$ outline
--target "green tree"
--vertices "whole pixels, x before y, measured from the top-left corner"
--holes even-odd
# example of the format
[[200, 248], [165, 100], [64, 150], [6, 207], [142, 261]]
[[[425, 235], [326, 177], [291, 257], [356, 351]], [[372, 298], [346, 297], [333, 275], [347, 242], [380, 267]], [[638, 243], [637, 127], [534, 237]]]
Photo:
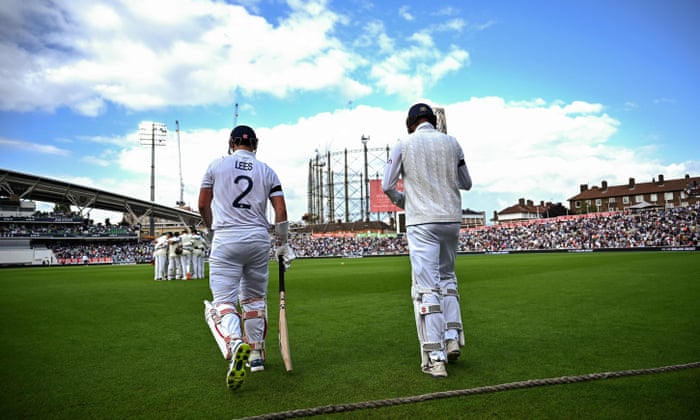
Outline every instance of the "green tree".
[[66, 203], [55, 203], [53, 212], [56, 214], [64, 214], [68, 215], [71, 214], [70, 204]]

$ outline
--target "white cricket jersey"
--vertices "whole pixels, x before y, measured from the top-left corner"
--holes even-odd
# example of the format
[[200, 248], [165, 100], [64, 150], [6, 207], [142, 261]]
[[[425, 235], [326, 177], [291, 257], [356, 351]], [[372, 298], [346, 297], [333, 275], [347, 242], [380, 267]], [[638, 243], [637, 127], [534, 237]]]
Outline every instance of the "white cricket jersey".
[[461, 147], [455, 138], [437, 131], [428, 123], [421, 123], [414, 132], [402, 139], [393, 150], [385, 171], [382, 188], [394, 201], [401, 195], [394, 189], [400, 175], [403, 179], [405, 199], [406, 225], [415, 225], [429, 223], [458, 223], [461, 219], [461, 198], [460, 189], [471, 189], [471, 179], [468, 172]]
[[263, 228], [267, 231], [269, 225], [266, 215], [267, 204], [270, 197], [274, 196], [283, 195], [281, 184], [277, 175], [269, 166], [257, 159], [254, 153], [242, 150], [238, 150], [231, 155], [216, 160], [210, 164], [206, 171], [201, 184], [201, 188], [212, 188], [213, 192], [212, 213], [212, 227], [214, 231], [233, 228], [249, 229], [254, 228]]

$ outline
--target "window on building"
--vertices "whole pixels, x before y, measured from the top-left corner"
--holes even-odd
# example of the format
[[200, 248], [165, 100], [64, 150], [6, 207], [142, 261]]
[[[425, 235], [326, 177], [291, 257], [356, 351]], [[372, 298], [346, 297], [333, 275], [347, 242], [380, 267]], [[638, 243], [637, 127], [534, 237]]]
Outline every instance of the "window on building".
[[652, 193], [651, 195], [650, 193], [650, 200], [652, 203], [658, 201], [658, 197], [656, 193]]
[[665, 192], [664, 195], [664, 199], [667, 201], [672, 201], [674, 199], [673, 192]]
[[644, 199], [644, 198], [642, 194], [640, 194], [635, 196], [635, 201], [636, 203], [640, 203], [645, 200]]
[[623, 204], [629, 204], [630, 201], [629, 196], [623, 196], [622, 199]]
[[616, 201], [616, 197], [610, 197], [608, 200], [609, 203], [614, 204]]
[[581, 206], [581, 202], [579, 201], [575, 201], [574, 206], [575, 204], [575, 208], [580, 208]]
[[602, 204], [602, 199], [596, 199], [595, 202], [596, 207], [600, 207]]

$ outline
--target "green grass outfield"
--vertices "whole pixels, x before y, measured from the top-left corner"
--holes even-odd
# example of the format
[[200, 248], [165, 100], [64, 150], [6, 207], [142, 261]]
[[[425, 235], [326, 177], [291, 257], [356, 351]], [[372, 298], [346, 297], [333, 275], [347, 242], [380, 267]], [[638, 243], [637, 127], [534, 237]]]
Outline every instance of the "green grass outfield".
[[[473, 388], [526, 380], [666, 366], [700, 361], [700, 252], [613, 252], [609, 253], [488, 255], [459, 256], [457, 264], [468, 345], [458, 363], [448, 367], [449, 378], [438, 380], [422, 374], [410, 296], [410, 265], [407, 257], [307, 260], [296, 260], [287, 275], [287, 302], [294, 372], [285, 373], [277, 347], [277, 290], [276, 263], [271, 270], [267, 370], [249, 376], [242, 388], [234, 393], [224, 386], [227, 367], [204, 322], [202, 300], [211, 298], [206, 280], [154, 282], [150, 265], [41, 268], [10, 268], [0, 270], [0, 402], [2, 419], [227, 419], [329, 405], [346, 404]], [[450, 418], [522, 418], [691, 419], [700, 416], [700, 368], [681, 371], [465, 396], [329, 415], [333, 418]]]

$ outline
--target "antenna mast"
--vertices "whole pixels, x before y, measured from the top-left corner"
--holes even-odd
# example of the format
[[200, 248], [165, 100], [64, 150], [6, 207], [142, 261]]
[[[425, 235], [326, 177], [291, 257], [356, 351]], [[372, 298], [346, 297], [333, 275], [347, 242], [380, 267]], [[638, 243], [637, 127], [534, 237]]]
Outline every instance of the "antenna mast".
[[237, 125], [238, 115], [238, 104], [236, 101], [235, 106], [234, 124], [234, 129]]
[[180, 148], [180, 135], [179, 122], [180, 121], [176, 120], [176, 128], [178, 144], [178, 153], [179, 165], [180, 187], [180, 199], [175, 203], [181, 207], [185, 205], [184, 198], [184, 185], [182, 175], [181, 151]]

